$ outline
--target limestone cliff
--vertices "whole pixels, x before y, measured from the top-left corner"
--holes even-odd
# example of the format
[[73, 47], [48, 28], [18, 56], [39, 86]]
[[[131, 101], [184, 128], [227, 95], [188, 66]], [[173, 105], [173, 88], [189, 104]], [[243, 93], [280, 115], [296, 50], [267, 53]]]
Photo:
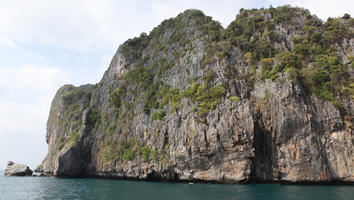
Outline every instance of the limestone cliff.
[[354, 20], [348, 15], [323, 22], [304, 9], [283, 6], [278, 8], [241, 10], [234, 21], [225, 29], [217, 22], [197, 10], [188, 10], [174, 18], [166, 20], [148, 34], [143, 34], [127, 41], [119, 47], [101, 81], [97, 84], [77, 87], [66, 85], [59, 89], [52, 103], [47, 126], [47, 139], [49, 153], [36, 171], [43, 171], [58, 176], [94, 176], [123, 178], [226, 182], [271, 181], [306, 182], [329, 182], [333, 181], [354, 182], [353, 132], [354, 62]]

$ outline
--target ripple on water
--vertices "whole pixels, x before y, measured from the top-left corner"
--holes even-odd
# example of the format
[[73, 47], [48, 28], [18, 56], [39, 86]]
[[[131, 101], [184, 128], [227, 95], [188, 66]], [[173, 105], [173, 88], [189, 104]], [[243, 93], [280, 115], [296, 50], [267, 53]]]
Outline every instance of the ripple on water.
[[353, 199], [354, 193], [354, 186], [348, 186], [305, 185], [290, 185], [268, 184], [235, 185], [213, 184], [200, 184], [153, 182], [130, 181], [120, 180], [96, 179], [69, 179], [46, 177], [5, 177], [2, 170], [0, 177], [0, 199], [3, 200], [60, 200], [68, 199], [73, 200], [111, 200], [109, 199], [130, 200], [140, 199], [149, 200], [163, 199], [174, 200], [193, 200], [197, 199], [210, 200], [235, 200], [239, 199], [246, 200], [270, 199], [274, 200], [283, 199], [289, 200], [302, 199], [317, 199], [321, 200], [332, 199]]

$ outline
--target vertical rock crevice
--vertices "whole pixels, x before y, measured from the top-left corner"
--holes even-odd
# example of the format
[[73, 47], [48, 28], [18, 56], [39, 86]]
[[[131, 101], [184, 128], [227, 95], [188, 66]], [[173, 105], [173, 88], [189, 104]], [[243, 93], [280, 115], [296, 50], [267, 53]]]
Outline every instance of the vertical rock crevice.
[[252, 181], [273, 181], [278, 179], [276, 172], [275, 174], [276, 169], [277, 161], [276, 153], [277, 151], [274, 137], [271, 131], [265, 129], [264, 126], [257, 115], [254, 122], [254, 136], [253, 145], [255, 153], [252, 162], [251, 172], [250, 179]]

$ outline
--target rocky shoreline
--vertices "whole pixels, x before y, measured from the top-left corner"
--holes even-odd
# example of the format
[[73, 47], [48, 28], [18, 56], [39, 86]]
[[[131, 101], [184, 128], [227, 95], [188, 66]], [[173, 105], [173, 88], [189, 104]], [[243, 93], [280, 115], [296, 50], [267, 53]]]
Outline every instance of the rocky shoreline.
[[149, 178], [145, 179], [133, 178], [123, 177], [119, 177], [106, 174], [107, 175], [85, 175], [66, 177], [58, 177], [51, 174], [49, 174], [42, 172], [38, 172], [37, 170], [37, 174], [33, 173], [31, 177], [44, 177], [65, 178], [84, 178], [82, 179], [89, 178], [99, 179], [118, 180], [136, 181], [151, 182], [159, 182], [178, 183], [182, 183], [186, 184], [186, 183], [215, 184], [272, 184], [293, 185], [332, 185], [353, 186], [354, 182], [340, 181], [341, 180], [334, 181], [312, 182], [300, 182], [278, 181], [251, 181], [234, 183], [222, 182], [215, 181], [195, 180], [179, 180], [159, 179]]

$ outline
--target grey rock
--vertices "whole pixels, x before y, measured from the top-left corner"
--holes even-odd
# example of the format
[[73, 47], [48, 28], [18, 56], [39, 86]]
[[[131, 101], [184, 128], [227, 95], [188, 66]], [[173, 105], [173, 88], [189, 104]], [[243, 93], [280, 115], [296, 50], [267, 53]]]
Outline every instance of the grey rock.
[[31, 176], [33, 172], [29, 167], [23, 164], [13, 163], [15, 162], [10, 161], [7, 163], [7, 167], [5, 171], [5, 176]]

